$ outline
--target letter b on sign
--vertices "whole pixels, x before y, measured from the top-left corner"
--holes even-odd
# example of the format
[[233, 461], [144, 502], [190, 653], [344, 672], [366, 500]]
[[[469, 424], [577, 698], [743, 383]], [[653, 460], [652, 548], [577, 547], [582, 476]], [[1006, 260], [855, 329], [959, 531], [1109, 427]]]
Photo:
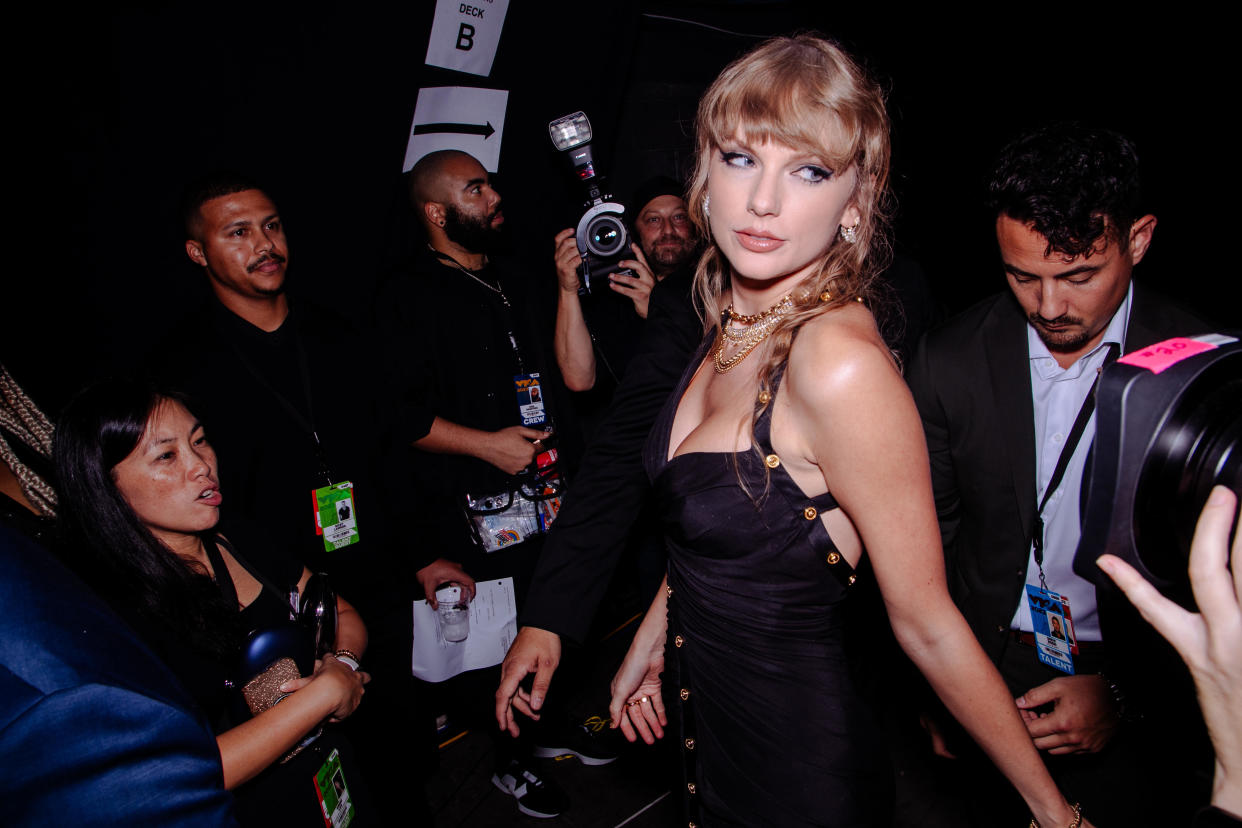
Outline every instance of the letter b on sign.
[[[435, 14], [428, 43], [426, 61], [428, 65], [486, 77], [490, 74], [501, 36], [509, 0], [434, 0]], [[433, 5], [432, 0], [421, 0], [419, 7]]]

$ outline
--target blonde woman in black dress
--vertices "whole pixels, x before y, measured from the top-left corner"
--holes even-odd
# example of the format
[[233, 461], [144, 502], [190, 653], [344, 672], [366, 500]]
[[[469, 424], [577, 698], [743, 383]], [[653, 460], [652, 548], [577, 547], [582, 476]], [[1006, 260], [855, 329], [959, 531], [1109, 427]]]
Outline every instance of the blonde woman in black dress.
[[845, 658], [844, 617], [865, 549], [898, 641], [949, 707], [1019, 790], [1043, 828], [1085, 825], [1048, 776], [1009, 693], [948, 596], [924, 439], [917, 411], [868, 306], [872, 281], [885, 249], [882, 211], [889, 166], [889, 126], [880, 90], [840, 48], [816, 37], [771, 40], [725, 69], [699, 105], [697, 166], [689, 198], [694, 221], [712, 242], [700, 263], [696, 284], [710, 323], [704, 344], [655, 425], [645, 455], [669, 541], [669, 574], [613, 683], [612, 718], [629, 739], [654, 740], [667, 724], [659, 692], [666, 634], [672, 635], [682, 683], [669, 698], [681, 698], [692, 774], [685, 781], [691, 820], [699, 825], [883, 825], [891, 801], [885, 748]]

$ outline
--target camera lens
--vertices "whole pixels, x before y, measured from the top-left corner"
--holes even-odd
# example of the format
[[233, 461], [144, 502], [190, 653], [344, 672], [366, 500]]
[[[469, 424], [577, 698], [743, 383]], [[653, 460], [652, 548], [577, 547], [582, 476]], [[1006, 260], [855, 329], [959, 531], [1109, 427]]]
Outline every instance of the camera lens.
[[601, 213], [592, 220], [588, 228], [587, 237], [587, 245], [590, 252], [598, 257], [606, 257], [615, 255], [622, 249], [626, 241], [626, 231], [618, 216], [607, 213]]
[[1237, 488], [1242, 472], [1242, 387], [1237, 364], [1225, 359], [1202, 373], [1171, 410], [1148, 449], [1135, 496], [1135, 538], [1138, 555], [1153, 575], [1174, 582], [1185, 582], [1190, 545], [1199, 512], [1213, 485], [1218, 483]]
[[596, 229], [593, 239], [595, 246], [605, 248], [611, 247], [615, 244], [618, 233], [615, 227], [609, 226], [604, 226]]

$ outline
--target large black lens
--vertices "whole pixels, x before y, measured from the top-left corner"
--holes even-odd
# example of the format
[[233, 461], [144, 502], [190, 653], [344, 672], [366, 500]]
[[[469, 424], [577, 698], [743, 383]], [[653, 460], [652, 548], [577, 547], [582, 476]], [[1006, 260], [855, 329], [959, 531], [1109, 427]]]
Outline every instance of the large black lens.
[[1138, 555], [1153, 575], [1173, 581], [1184, 581], [1192, 536], [1199, 512], [1214, 484], [1238, 487], [1242, 463], [1242, 379], [1237, 376], [1238, 366], [1225, 359], [1199, 375], [1174, 406], [1147, 451], [1135, 499], [1135, 543]]
[[588, 228], [588, 248], [592, 254], [601, 257], [613, 256], [621, 250], [625, 242], [625, 229], [618, 217], [605, 213], [594, 218]]

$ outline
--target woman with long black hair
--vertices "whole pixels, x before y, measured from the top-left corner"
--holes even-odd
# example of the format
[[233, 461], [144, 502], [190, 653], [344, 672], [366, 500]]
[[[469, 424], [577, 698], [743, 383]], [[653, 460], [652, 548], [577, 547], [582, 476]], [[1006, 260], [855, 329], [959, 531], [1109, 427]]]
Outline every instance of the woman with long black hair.
[[234, 669], [246, 632], [289, 621], [291, 591], [304, 589], [311, 573], [294, 561], [284, 561], [263, 571], [246, 560], [215, 530], [223, 497], [218, 484], [216, 457], [203, 428], [180, 400], [139, 383], [115, 379], [87, 389], [71, 403], [57, 425], [54, 453], [61, 498], [61, 515], [67, 560], [129, 621], [202, 706], [217, 733], [225, 787], [235, 791], [243, 824], [279, 817], [279, 824], [324, 824], [309, 778], [325, 763], [334, 740], [326, 737], [285, 764], [277, 763], [324, 722], [348, 717], [359, 705], [368, 676], [356, 668], [368, 640], [362, 620], [347, 602], [338, 598], [337, 651], [318, 660], [312, 675], [282, 682], [277, 691], [288, 694], [273, 706], [241, 722], [233, 713]]

